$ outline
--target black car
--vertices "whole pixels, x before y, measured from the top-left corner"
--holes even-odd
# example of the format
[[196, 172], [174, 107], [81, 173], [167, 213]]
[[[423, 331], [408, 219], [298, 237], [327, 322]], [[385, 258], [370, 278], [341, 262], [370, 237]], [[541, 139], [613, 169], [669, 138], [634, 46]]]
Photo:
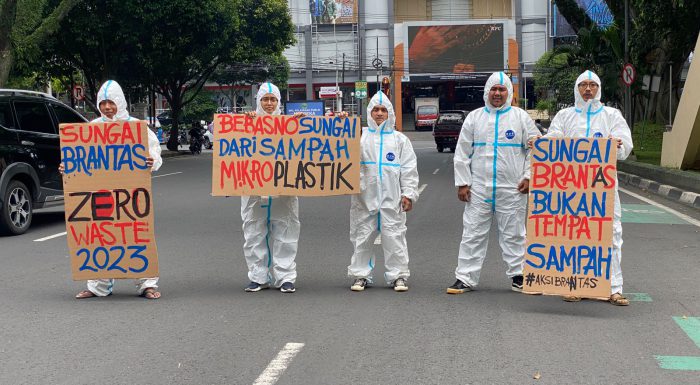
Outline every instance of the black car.
[[83, 116], [48, 94], [29, 91], [0, 89], [0, 233], [11, 234], [22, 234], [29, 228], [35, 209], [63, 204], [62, 178], [58, 171], [61, 156], [58, 126], [61, 123], [74, 123], [87, 121]]
[[447, 110], [445, 111], [441, 111], [433, 129], [433, 134], [438, 152], [443, 152], [444, 148], [449, 148], [453, 153], [455, 150], [460, 132], [465, 119], [468, 114], [468, 111], [458, 110]]

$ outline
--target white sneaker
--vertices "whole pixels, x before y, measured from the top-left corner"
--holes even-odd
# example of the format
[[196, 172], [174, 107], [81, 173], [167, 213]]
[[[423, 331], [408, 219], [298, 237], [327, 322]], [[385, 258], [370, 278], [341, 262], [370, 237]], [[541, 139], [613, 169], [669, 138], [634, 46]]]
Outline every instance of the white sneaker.
[[399, 278], [394, 281], [394, 291], [399, 292], [403, 292], [408, 290], [408, 287], [404, 278]]

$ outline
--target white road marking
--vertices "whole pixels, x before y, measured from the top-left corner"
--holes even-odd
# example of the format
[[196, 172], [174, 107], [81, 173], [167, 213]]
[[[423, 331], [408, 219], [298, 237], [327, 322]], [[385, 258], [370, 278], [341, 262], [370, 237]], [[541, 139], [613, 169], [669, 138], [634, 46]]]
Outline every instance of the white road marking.
[[175, 173], [171, 173], [165, 174], [152, 176], [152, 178], [156, 178], [168, 176], [180, 174], [182, 174], [182, 172], [173, 172]]
[[43, 238], [33, 240], [35, 241], [33, 242], [41, 242], [56, 238], [63, 236], [64, 236], [68, 233], [67, 232], [63, 232], [61, 233], [60, 233], [48, 236]]
[[277, 382], [292, 360], [300, 350], [304, 347], [305, 343], [287, 343], [283, 348], [260, 375], [252, 385], [272, 385]]
[[700, 221], [693, 218], [661, 204], [652, 200], [632, 192], [622, 188], [619, 188], [619, 191], [645, 202], [649, 204], [662, 209], [695, 226], [700, 227]]
[[420, 186], [418, 190], [419, 195], [424, 191], [427, 186], [427, 184], [424, 184]]
[[434, 175], [438, 173], [440, 169], [439, 168], [437, 169], [433, 172], [433, 176]]

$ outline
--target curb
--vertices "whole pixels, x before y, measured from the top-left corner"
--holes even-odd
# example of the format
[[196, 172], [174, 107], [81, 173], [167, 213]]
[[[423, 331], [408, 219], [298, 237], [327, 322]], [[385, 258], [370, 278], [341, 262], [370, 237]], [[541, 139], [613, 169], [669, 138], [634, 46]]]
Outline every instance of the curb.
[[164, 158], [180, 157], [181, 156], [192, 155], [187, 151], [171, 151], [167, 150], [169, 151], [162, 151], [161, 153], [161, 157]]
[[617, 172], [619, 184], [625, 184], [633, 186], [653, 193], [671, 200], [676, 201], [685, 205], [696, 208], [700, 208], [700, 194], [688, 191], [684, 191], [676, 187], [659, 183], [655, 181], [639, 177], [639, 176], [619, 171]]

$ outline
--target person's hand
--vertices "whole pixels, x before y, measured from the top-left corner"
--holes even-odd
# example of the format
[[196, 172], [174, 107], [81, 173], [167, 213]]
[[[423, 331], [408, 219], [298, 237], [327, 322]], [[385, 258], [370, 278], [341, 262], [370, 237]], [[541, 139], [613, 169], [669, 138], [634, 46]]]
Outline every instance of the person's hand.
[[542, 135], [539, 135], [531, 137], [528, 140], [528, 148], [531, 149], [533, 148], [534, 141], [535, 141], [542, 137]]
[[341, 118], [345, 118], [349, 117], [349, 113], [346, 111], [342, 111], [340, 112], [335, 116], [337, 116]]
[[294, 119], [295, 118], [299, 118], [304, 117], [307, 115], [303, 112], [297, 112], [293, 114]]
[[412, 201], [408, 198], [406, 197], [402, 197], [401, 204], [401, 206], [404, 212], [408, 212], [412, 210]]
[[519, 192], [523, 194], [527, 194], [529, 191], [529, 179], [523, 179], [519, 184], [517, 188]]
[[609, 138], [614, 140], [615, 142], [616, 140], [617, 146], [618, 149], [622, 147], [622, 139], [618, 138], [613, 138], [611, 134], [609, 137]]
[[248, 117], [255, 118], [257, 115], [256, 111], [246, 111], [244, 114]]
[[152, 168], [154, 164], [154, 159], [151, 157], [147, 157], [146, 160], [146, 165], [150, 168]]
[[469, 202], [471, 197], [470, 186], [460, 186], [458, 189], [458, 199], [461, 201], [465, 202]]
[[58, 168], [59, 173], [62, 175], [64, 175], [65, 169], [64, 164], [61, 162]]

